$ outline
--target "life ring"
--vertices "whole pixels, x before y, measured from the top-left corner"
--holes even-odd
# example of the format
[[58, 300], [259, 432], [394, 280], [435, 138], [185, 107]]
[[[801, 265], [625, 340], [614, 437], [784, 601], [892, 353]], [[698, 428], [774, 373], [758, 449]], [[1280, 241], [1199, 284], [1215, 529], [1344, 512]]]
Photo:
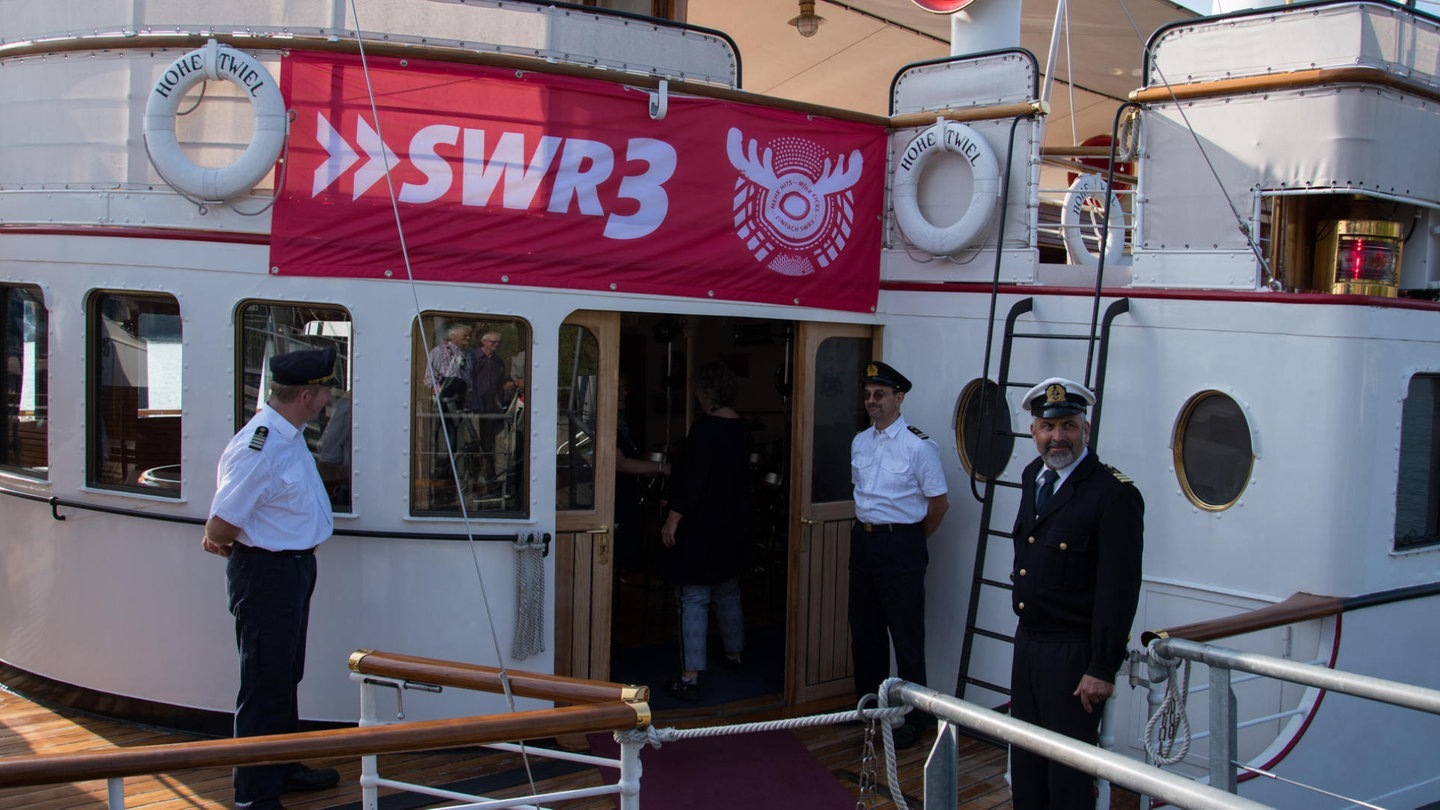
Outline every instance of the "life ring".
[[[950, 255], [972, 245], [991, 222], [1000, 193], [999, 166], [993, 151], [986, 140], [969, 126], [951, 121], [939, 121], [915, 137], [902, 152], [896, 166], [892, 196], [895, 218], [906, 238], [918, 248], [935, 255]], [[967, 160], [972, 171], [972, 194], [968, 206], [958, 221], [946, 227], [940, 227], [930, 222], [919, 208], [918, 187], [921, 175], [932, 158], [946, 151], [954, 152]]]
[[1108, 233], [1105, 250], [1106, 265], [1123, 262], [1126, 233], [1125, 213], [1116, 193], [1108, 187], [1104, 178], [1094, 174], [1082, 174], [1070, 185], [1061, 212], [1061, 234], [1072, 264], [1091, 266], [1098, 265], [1098, 255], [1091, 251], [1085, 241], [1087, 231], [1098, 239], [1099, 227], [1081, 223], [1081, 212], [1090, 198], [1099, 196], [1106, 198], [1109, 212]]
[[[143, 133], [151, 162], [164, 180], [174, 188], [193, 197], [209, 201], [227, 199], [248, 192], [273, 168], [281, 153], [286, 138], [288, 119], [282, 94], [271, 75], [261, 63], [243, 51], [220, 45], [213, 38], [205, 45], [178, 58], [163, 71], [151, 89], [146, 107]], [[255, 122], [250, 143], [240, 158], [224, 168], [207, 168], [197, 165], [186, 156], [180, 146], [175, 131], [175, 119], [182, 98], [191, 87], [205, 79], [223, 79], [236, 85], [249, 97]]]

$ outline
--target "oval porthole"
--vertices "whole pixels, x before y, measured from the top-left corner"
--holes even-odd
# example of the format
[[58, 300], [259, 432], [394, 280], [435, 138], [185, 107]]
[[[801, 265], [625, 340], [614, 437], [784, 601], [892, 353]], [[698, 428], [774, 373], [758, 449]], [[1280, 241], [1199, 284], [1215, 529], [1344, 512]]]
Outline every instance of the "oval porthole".
[[1206, 510], [1219, 511], [1232, 506], [1244, 491], [1253, 467], [1254, 456], [1250, 429], [1244, 413], [1234, 399], [1219, 391], [1206, 391], [1196, 395], [1187, 402], [1179, 417], [1174, 452], [1176, 473], [1184, 493], [1196, 505]]
[[997, 477], [1006, 467], [1013, 452], [1014, 440], [1010, 412], [999, 386], [992, 381], [976, 379], [970, 382], [963, 390], [958, 400], [954, 425], [957, 449], [963, 466], [967, 472], [981, 480]]

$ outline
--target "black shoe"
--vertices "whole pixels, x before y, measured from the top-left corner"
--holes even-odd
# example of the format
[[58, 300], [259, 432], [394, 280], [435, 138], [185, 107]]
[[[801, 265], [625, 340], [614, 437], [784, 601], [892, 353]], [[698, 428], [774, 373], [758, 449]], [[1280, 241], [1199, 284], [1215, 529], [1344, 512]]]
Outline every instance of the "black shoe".
[[920, 735], [919, 729], [915, 726], [907, 724], [903, 724], [893, 729], [892, 733], [894, 746], [896, 750], [902, 750], [907, 749], [913, 746], [919, 741]]
[[667, 686], [667, 693], [677, 699], [690, 702], [698, 701], [699, 697], [698, 681], [687, 681], [682, 678], [674, 681]]
[[745, 667], [742, 659], [738, 657], [732, 657], [726, 653], [719, 661], [721, 668], [737, 673], [744, 672]]
[[335, 787], [339, 780], [338, 770], [327, 768], [313, 769], [298, 764], [286, 774], [283, 780], [283, 787], [285, 791], [316, 791], [325, 790]]

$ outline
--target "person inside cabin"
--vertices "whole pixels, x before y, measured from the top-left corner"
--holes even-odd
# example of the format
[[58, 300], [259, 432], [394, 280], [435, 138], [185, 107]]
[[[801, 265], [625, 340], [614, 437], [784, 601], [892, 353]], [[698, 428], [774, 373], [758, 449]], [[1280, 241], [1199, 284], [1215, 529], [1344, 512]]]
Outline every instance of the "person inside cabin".
[[[855, 691], [858, 698], [877, 691], [888, 674], [892, 644], [899, 678], [921, 685], [926, 684], [924, 583], [928, 559], [927, 538], [938, 526], [948, 509], [948, 489], [937, 444], [918, 428], [909, 425], [899, 410], [913, 383], [884, 362], [871, 361], [862, 374], [864, 405], [872, 424], [855, 435], [850, 451], [856, 519], [852, 528], [849, 567], [849, 616]], [[908, 749], [918, 741], [924, 725], [921, 712], [912, 709], [903, 725], [894, 729], [894, 744]]]
[[436, 460], [433, 465], [433, 473], [444, 480], [452, 477], [446, 452], [458, 452], [457, 418], [465, 405], [469, 386], [471, 361], [469, 347], [473, 331], [469, 325], [452, 323], [446, 331], [446, 340], [432, 349], [429, 355], [424, 381], [439, 401], [440, 420], [444, 430], [444, 444], [440, 433], [436, 433]]
[[470, 386], [466, 400], [467, 410], [481, 415], [478, 433], [480, 468], [487, 483], [493, 488], [505, 466], [498, 457], [497, 439], [508, 427], [501, 415], [506, 413], [515, 397], [524, 387], [524, 379], [512, 377], [507, 368], [507, 363], [499, 353], [503, 340], [500, 333], [492, 331], [481, 335], [480, 346], [471, 354], [469, 376]]
[[347, 392], [338, 389], [334, 395], [334, 407], [320, 437], [317, 449], [317, 465], [332, 499], [332, 504], [343, 511], [349, 509], [350, 500], [351, 448], [351, 413], [352, 401]]
[[[1116, 674], [1124, 658], [1140, 589], [1144, 503], [1138, 488], [1122, 472], [1102, 463], [1088, 447], [1090, 427], [1085, 415], [1096, 400], [1092, 392], [1078, 383], [1058, 377], [1047, 379], [1027, 392], [1022, 402], [1032, 418], [1030, 429], [1040, 455], [1024, 471], [1020, 505], [1013, 531], [1014, 553], [1012, 607], [1018, 618], [1012, 663], [1011, 716], [1095, 745], [1104, 702], [1112, 696]], [[1097, 789], [1091, 776], [1012, 745], [1010, 757], [1012, 799], [1015, 810], [1094, 810]]]
[[[306, 425], [318, 418], [331, 401], [336, 369], [335, 347], [274, 355], [269, 362], [271, 381], [267, 402], [228, 443], [218, 463], [216, 489], [202, 539], [202, 549], [225, 558], [229, 609], [234, 617], [241, 674], [234, 723], [235, 737], [291, 733], [298, 731], [298, 685], [303, 677], [309, 610], [317, 574], [314, 549], [333, 533], [332, 506], [304, 435]], [[292, 790], [324, 790], [338, 784], [338, 771], [291, 764], [236, 767], [233, 778], [236, 807], [245, 810], [281, 809], [280, 794]]]
[[616, 481], [614, 493], [614, 510], [616, 562], [617, 573], [621, 575], [644, 568], [644, 480], [668, 474], [670, 466], [662, 460], [654, 461], [643, 459], [642, 454], [632, 435], [625, 411], [625, 406], [629, 393], [627, 381], [621, 376], [618, 386]]
[[709, 605], [713, 602], [725, 652], [719, 664], [733, 671], [743, 670], [744, 620], [739, 577], [745, 566], [745, 554], [755, 522], [753, 497], [748, 485], [749, 425], [734, 408], [740, 385], [734, 374], [721, 363], [711, 361], [697, 370], [691, 382], [700, 413], [691, 427], [673, 484], [668, 514], [660, 532], [665, 551], [663, 562], [666, 580], [675, 586], [680, 617], [681, 675], [666, 688], [671, 696], [688, 701], [700, 700], [699, 674], [707, 668]]

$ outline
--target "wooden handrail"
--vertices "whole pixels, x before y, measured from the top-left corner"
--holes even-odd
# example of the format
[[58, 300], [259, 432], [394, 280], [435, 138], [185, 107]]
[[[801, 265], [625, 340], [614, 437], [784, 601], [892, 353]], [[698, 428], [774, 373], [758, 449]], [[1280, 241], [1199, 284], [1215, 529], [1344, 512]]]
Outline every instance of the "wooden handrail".
[[1131, 100], [1143, 103], [1160, 103], [1236, 94], [1312, 87], [1331, 84], [1362, 84], [1386, 86], [1423, 97], [1431, 101], [1440, 101], [1440, 91], [1431, 86], [1374, 67], [1346, 67], [1305, 70], [1269, 75], [1230, 78], [1179, 85], [1161, 85], [1134, 90], [1130, 95]]
[[1146, 646], [1158, 638], [1177, 638], [1198, 642], [1205, 642], [1341, 613], [1345, 602], [1339, 597], [1319, 596], [1301, 592], [1297, 592], [1282, 602], [1231, 616], [1198, 622], [1167, 629], [1144, 631], [1141, 637], [1142, 644]]
[[106, 779], [198, 768], [289, 762], [313, 758], [346, 757], [463, 747], [479, 744], [648, 726], [651, 718], [648, 704], [612, 702], [476, 717], [411, 722], [401, 724], [125, 748], [77, 754], [36, 754], [0, 759], [0, 788]]
[[1041, 99], [1015, 103], [944, 109], [895, 115], [889, 118], [889, 126], [893, 129], [899, 129], [923, 126], [933, 124], [940, 118], [958, 122], [1014, 118], [1034, 114], [1049, 114], [1049, 104]]
[[[348, 667], [354, 673], [504, 694], [500, 668], [370, 650], [358, 650], [349, 657]], [[649, 687], [644, 685], [630, 685], [511, 670], [505, 673], [509, 682], [510, 692], [517, 696], [555, 701], [569, 704], [613, 701], [644, 702], [649, 700]]]

